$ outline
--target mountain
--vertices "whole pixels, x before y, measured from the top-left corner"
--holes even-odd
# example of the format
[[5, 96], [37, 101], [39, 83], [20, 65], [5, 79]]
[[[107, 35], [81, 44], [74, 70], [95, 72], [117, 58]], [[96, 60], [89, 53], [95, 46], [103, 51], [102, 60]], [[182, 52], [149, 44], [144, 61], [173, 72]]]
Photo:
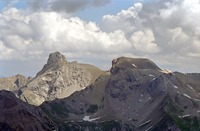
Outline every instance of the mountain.
[[56, 130], [57, 128], [53, 121], [52, 122], [41, 109], [37, 107], [33, 106], [30, 105], [15, 97], [15, 95], [11, 92], [3, 90], [1, 90], [0, 93], [0, 130], [3, 131], [39, 131], [37, 130], [44, 131], [49, 131]]
[[50, 54], [46, 64], [44, 66], [41, 71], [40, 70], [37, 74], [26, 86], [22, 87], [18, 93], [19, 98], [31, 104], [35, 105], [39, 105], [45, 101], [51, 101], [57, 98], [63, 98], [67, 97], [76, 91], [82, 90], [87, 86], [94, 82], [100, 75], [104, 73], [103, 71], [102, 71], [98, 68], [92, 65], [87, 64], [83, 64], [75, 62], [67, 62], [65, 56], [58, 52], [55, 52]]
[[169, 131], [167, 130], [177, 131], [200, 130], [200, 119], [199, 115], [200, 111], [200, 80], [195, 79], [192, 77], [182, 73], [176, 72], [172, 72], [168, 70], [161, 70], [158, 66], [148, 59], [134, 58], [121, 57], [113, 60], [111, 69], [107, 72], [99, 77], [94, 83], [82, 90], [74, 93], [67, 98], [52, 100], [54, 101], [46, 101], [40, 106], [52, 120], [59, 124], [59, 130], [126, 130], [147, 131], [152, 130], [161, 131]]
[[[51, 53], [46, 63], [33, 79], [24, 82], [20, 79], [18, 83], [14, 78], [10, 83], [15, 83], [15, 88], [5, 83], [3, 87], [13, 91], [18, 98], [16, 98], [12, 92], [4, 91], [0, 91], [0, 130], [57, 130], [61, 131], [76, 130], [89, 130], [107, 131], [120, 130], [145, 131], [200, 131], [200, 73], [192, 73], [186, 74], [178, 72], [174, 72], [158, 67], [155, 63], [148, 59], [142, 58], [134, 58], [122, 57], [112, 60], [112, 66], [109, 71], [102, 71], [98, 68], [94, 66], [86, 64], [82, 64], [75, 62], [68, 62], [64, 56], [58, 52]], [[24, 100], [25, 102], [21, 101], [20, 99]]]
[[187, 76], [191, 77], [193, 80], [199, 81], [200, 79], [200, 73], [187, 73]]
[[6, 78], [0, 78], [0, 90], [16, 91], [21, 87], [25, 86], [32, 78], [30, 77], [27, 78], [19, 74], [17, 75]]

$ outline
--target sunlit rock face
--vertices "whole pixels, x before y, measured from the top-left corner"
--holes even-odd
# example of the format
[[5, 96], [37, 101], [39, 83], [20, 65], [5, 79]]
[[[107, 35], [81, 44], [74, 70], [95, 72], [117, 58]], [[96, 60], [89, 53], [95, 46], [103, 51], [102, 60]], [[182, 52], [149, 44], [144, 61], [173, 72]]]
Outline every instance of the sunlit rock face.
[[27, 84], [27, 82], [28, 82], [33, 78], [29, 77], [27, 79], [26, 77], [19, 74], [17, 75], [5, 78], [0, 78], [0, 90], [16, 91]]
[[57, 98], [62, 98], [67, 97], [76, 91], [82, 90], [93, 82], [104, 72], [100, 70], [100, 69], [94, 66], [87, 64], [83, 64], [75, 62], [67, 62], [65, 56], [59, 53], [59, 52], [55, 52], [51, 54], [50, 54], [48, 59], [47, 62], [42, 69], [42, 70], [37, 73], [36, 77], [33, 78], [31, 82], [28, 83], [25, 87], [21, 88], [21, 93], [19, 96], [22, 100], [26, 101], [31, 104], [35, 105], [39, 105], [43, 102], [45, 101], [49, 101], [53, 100]]

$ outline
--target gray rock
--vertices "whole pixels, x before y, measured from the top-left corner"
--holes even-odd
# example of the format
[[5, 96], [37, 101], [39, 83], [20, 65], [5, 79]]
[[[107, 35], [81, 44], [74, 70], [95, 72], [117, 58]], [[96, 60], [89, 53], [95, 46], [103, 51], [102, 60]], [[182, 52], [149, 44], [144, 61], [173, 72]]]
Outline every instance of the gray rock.
[[39, 105], [45, 101], [51, 101], [57, 98], [62, 98], [70, 96], [70, 95], [76, 91], [78, 91], [82, 90], [87, 86], [94, 82], [100, 75], [104, 73], [103, 71], [102, 71], [98, 68], [94, 66], [86, 64], [82, 64], [75, 62], [67, 62], [64, 55], [60, 54], [59, 52], [55, 52], [55, 53], [50, 54], [46, 64], [44, 66], [41, 71], [40, 70], [37, 74], [25, 87], [21, 88], [21, 92], [22, 92], [19, 96], [22, 100], [26, 101], [31, 104], [35, 105]]
[[18, 74], [18, 75], [13, 76], [6, 78], [0, 78], [0, 90], [16, 91], [27, 84], [32, 78], [31, 77], [27, 78], [23, 76]]
[[[94, 83], [82, 90], [74, 93], [69, 97], [43, 103], [40, 107], [44, 110], [49, 110], [54, 118], [59, 119], [64, 119], [62, 130], [71, 129], [89, 129], [94, 130], [94, 128], [101, 130], [108, 126], [112, 128], [108, 130], [115, 130], [113, 127], [115, 126], [116, 130], [135, 130], [139, 131], [150, 130], [165, 130], [172, 129], [176, 131], [180, 131], [181, 129], [194, 130], [198, 130], [200, 127], [193, 127], [192, 122], [187, 125], [186, 122], [189, 120], [198, 122], [199, 119], [200, 101], [199, 89], [200, 85], [200, 81], [194, 80], [185, 74], [173, 72], [167, 70], [163, 70], [158, 67], [151, 61], [147, 59], [121, 57], [112, 61], [112, 67], [109, 72], [98, 78]], [[113, 125], [108, 123], [111, 121], [117, 122]], [[186, 125], [186, 127], [181, 127], [182, 125]], [[198, 120], [194, 120], [196, 116]], [[68, 128], [69, 123], [71, 126]], [[187, 120], [184, 120], [186, 116]]]

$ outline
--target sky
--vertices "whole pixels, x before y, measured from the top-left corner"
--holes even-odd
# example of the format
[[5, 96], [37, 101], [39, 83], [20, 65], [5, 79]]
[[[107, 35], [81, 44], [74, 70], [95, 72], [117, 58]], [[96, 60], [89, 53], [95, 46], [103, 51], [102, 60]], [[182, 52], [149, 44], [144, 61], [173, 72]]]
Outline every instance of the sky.
[[66, 56], [67, 61], [77, 61], [83, 63], [87, 63], [95, 65], [102, 69], [107, 70], [111, 67], [111, 60], [123, 56], [141, 58], [148, 58], [156, 63], [159, 67], [171, 70], [185, 73], [190, 72], [200, 72], [200, 0], [0, 0], [0, 76], [11, 76], [17, 74], [21, 74], [27, 76], [35, 76], [38, 71], [42, 69], [47, 60], [50, 53], [58, 51]]

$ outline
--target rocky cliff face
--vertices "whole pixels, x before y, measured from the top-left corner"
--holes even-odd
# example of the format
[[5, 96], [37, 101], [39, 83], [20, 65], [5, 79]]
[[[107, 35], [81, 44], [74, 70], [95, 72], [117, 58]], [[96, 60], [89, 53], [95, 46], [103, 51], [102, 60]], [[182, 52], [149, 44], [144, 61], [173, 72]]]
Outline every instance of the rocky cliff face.
[[82, 64], [75, 62], [67, 62], [65, 56], [59, 53], [60, 52], [56, 52], [51, 54], [50, 54], [48, 59], [47, 62], [42, 69], [42, 70], [37, 73], [36, 77], [33, 78], [31, 82], [28, 83], [25, 87], [21, 88], [19, 96], [22, 100], [26, 101], [31, 104], [36, 105], [40, 105], [42, 102], [54, 100], [56, 98], [62, 98], [67, 97], [76, 91], [82, 90], [83, 89], [87, 86], [94, 82], [103, 72], [98, 68], [94, 66], [86, 64]]
[[0, 78], [0, 90], [16, 91], [21, 87], [25, 86], [32, 78], [31, 77], [27, 78], [23, 76], [18, 74], [18, 75], [13, 76], [6, 78]]
[[199, 93], [200, 81], [195, 80], [185, 74], [163, 70], [158, 67], [151, 61], [147, 59], [139, 59], [123, 57], [113, 60], [110, 71], [98, 78], [92, 85], [81, 91], [75, 93], [67, 98], [52, 101], [43, 103], [41, 107], [51, 118], [59, 123], [62, 123], [60, 129], [64, 130], [69, 128], [74, 129], [78, 129], [85, 128], [83, 129], [97, 128], [101, 130], [105, 128], [109, 128], [109, 130], [120, 130], [135, 130], [139, 131], [148, 130], [173, 130], [177, 131], [182, 130], [199, 130], [200, 128], [199, 123], [200, 97]]
[[39, 131], [37, 130], [44, 131], [51, 131], [57, 129], [56, 125], [50, 120], [42, 110], [37, 107], [32, 106], [25, 103], [19, 99], [15, 97], [15, 95], [11, 92], [3, 90], [1, 91], [0, 92], [0, 130], [3, 131]]

